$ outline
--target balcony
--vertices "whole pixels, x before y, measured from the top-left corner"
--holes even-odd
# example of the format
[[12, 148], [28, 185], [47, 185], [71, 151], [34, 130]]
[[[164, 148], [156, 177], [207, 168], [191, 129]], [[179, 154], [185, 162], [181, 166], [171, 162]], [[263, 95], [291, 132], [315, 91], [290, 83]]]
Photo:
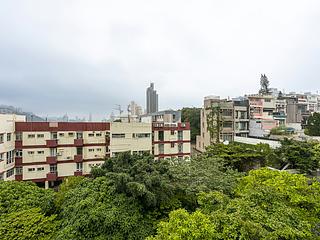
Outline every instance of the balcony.
[[56, 164], [57, 162], [57, 157], [55, 156], [50, 156], [46, 157], [46, 163], [49, 164]]
[[18, 166], [22, 166], [22, 157], [15, 157], [15, 166], [17, 167]]
[[49, 148], [54, 148], [58, 146], [58, 140], [56, 139], [52, 139], [54, 140], [46, 140], [46, 146]]
[[22, 140], [16, 140], [15, 143], [15, 148], [18, 149], [22, 149]]
[[20, 175], [15, 175], [15, 180], [18, 181], [22, 181], [23, 179], [23, 175], [22, 174]]
[[82, 176], [83, 174], [83, 172], [81, 171], [75, 171], [74, 174], [74, 176]]
[[79, 162], [83, 162], [83, 155], [77, 154], [79, 155], [74, 155], [74, 161], [78, 163]]
[[51, 173], [47, 173], [46, 177], [48, 182], [49, 181], [56, 181], [57, 180], [57, 176], [58, 176], [57, 172], [54, 173], [50, 172]]
[[74, 145], [77, 147], [83, 146], [84, 143], [82, 138], [78, 138], [80, 139], [74, 139]]

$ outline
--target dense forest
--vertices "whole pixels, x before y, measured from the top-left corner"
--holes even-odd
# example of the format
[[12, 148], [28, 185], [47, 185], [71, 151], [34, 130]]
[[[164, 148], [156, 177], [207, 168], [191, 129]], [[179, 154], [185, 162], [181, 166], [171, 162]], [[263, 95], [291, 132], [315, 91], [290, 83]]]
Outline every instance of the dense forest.
[[[209, 147], [206, 152], [187, 161], [178, 159], [155, 161], [152, 156], [123, 154], [113, 158], [106, 159], [102, 167], [93, 169], [90, 177], [72, 177], [65, 179], [57, 191], [41, 189], [31, 182], [0, 182], [0, 239], [60, 239], [92, 239], [96, 240], [109, 239], [176, 239], [310, 239], [320, 239], [320, 184], [312, 175], [319, 166], [320, 154], [320, 144], [285, 140], [280, 148], [273, 150], [268, 145], [220, 144]], [[292, 174], [285, 171], [271, 170], [266, 167], [280, 168], [286, 164], [300, 173]]]

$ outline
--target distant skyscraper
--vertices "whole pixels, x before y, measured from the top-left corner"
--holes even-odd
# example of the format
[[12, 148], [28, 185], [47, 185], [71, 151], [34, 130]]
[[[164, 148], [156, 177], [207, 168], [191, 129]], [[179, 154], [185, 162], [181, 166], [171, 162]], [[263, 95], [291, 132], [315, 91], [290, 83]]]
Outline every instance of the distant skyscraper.
[[155, 89], [154, 91], [154, 83], [152, 83], [151, 82], [150, 87], [147, 88], [146, 93], [146, 107], [147, 113], [153, 113], [158, 111], [158, 95], [156, 91]]

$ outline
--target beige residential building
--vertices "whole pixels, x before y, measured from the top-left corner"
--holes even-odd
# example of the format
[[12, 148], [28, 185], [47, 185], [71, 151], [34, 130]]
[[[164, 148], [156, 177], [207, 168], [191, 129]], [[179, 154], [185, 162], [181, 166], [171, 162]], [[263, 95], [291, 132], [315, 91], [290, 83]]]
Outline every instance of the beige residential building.
[[26, 121], [26, 117], [21, 115], [9, 114], [0, 114], [0, 180], [15, 180], [15, 166], [14, 162], [15, 150], [15, 122], [22, 122]]
[[[122, 152], [129, 152], [135, 154], [152, 153], [156, 159], [171, 158], [185, 158], [190, 157], [190, 127], [189, 123], [185, 123], [154, 125], [153, 123], [89, 122], [20, 122], [17, 120], [26, 120], [15, 117], [8, 120], [1, 118], [1, 123], [8, 121], [6, 124], [1, 124], [0, 139], [1, 160], [0, 162], [2, 179], [7, 180], [32, 181], [41, 186], [48, 187], [52, 187], [58, 185], [66, 176], [74, 176], [89, 175], [93, 166], [99, 166], [104, 163], [105, 159], [111, 156], [115, 156]], [[159, 135], [166, 136], [170, 133], [170, 138], [159, 139]], [[155, 135], [157, 140], [153, 141]]]

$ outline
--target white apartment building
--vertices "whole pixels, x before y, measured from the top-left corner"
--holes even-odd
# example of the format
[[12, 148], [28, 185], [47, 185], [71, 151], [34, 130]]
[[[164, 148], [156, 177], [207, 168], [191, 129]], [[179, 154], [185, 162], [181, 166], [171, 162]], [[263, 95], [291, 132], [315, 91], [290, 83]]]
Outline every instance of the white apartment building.
[[[18, 116], [0, 115], [0, 155], [1, 159], [0, 164], [0, 172], [3, 180], [31, 181], [36, 182], [39, 186], [50, 187], [57, 185], [66, 177], [73, 176], [89, 175], [91, 171], [92, 167], [102, 165], [106, 158], [128, 151], [132, 154], [138, 154], [149, 153], [154, 155], [155, 159], [172, 158], [185, 158], [190, 157], [190, 127], [188, 123], [181, 123], [168, 126], [167, 125], [155, 126], [151, 123], [91, 122], [24, 122], [26, 118], [19, 118]], [[158, 135], [167, 136], [169, 132], [170, 138], [159, 139]], [[154, 142], [154, 135], [158, 140]], [[158, 145], [162, 150], [159, 151]]]
[[21, 115], [9, 114], [0, 114], [0, 180], [15, 180], [15, 166], [14, 162], [15, 152], [15, 122], [22, 122], [26, 121], [26, 117]]

